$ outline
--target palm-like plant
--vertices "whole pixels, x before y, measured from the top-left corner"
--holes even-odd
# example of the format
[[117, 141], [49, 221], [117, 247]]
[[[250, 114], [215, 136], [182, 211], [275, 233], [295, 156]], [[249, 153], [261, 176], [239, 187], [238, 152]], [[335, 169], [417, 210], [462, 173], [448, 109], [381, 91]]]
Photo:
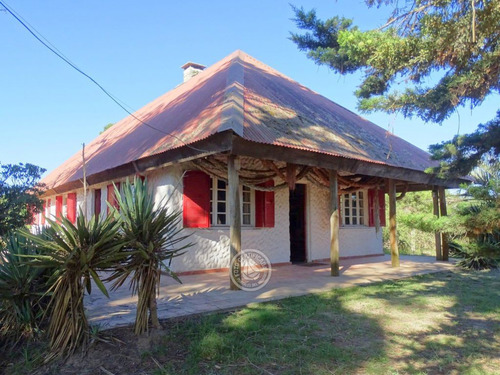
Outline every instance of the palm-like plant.
[[108, 297], [107, 291], [97, 272], [101, 270], [110, 269], [119, 259], [123, 255], [120, 251], [124, 244], [123, 240], [119, 233], [120, 223], [110, 217], [103, 219], [98, 216], [93, 216], [88, 222], [81, 211], [75, 224], [65, 218], [60, 218], [60, 223], [52, 220], [48, 220], [50, 226], [45, 231], [46, 239], [26, 233], [31, 239], [44, 249], [44, 255], [34, 255], [32, 265], [44, 268], [53, 268], [50, 306], [51, 312], [48, 333], [49, 333], [51, 353], [46, 360], [73, 352], [80, 346], [85, 346], [89, 339], [89, 326], [85, 315], [83, 298], [85, 290], [90, 294], [92, 279], [99, 289]]
[[130, 286], [133, 294], [138, 294], [138, 303], [134, 331], [138, 335], [148, 331], [149, 317], [154, 328], [160, 328], [157, 310], [156, 296], [159, 289], [161, 274], [162, 270], [179, 282], [178, 277], [170, 269], [171, 260], [182, 254], [184, 250], [192, 244], [179, 244], [188, 237], [181, 235], [180, 218], [180, 211], [169, 211], [166, 201], [162, 201], [155, 207], [153, 196], [149, 193], [147, 182], [136, 177], [132, 185], [129, 181], [123, 184], [121, 193], [115, 186], [115, 194], [120, 209], [114, 209], [115, 217], [121, 222], [123, 235], [128, 243], [125, 251], [128, 255], [125, 261], [115, 269], [109, 280], [114, 280], [113, 288], [118, 288], [131, 276]]
[[15, 233], [6, 238], [6, 247], [0, 251], [0, 337], [3, 341], [14, 345], [24, 338], [32, 338], [39, 329], [45, 306], [44, 296], [47, 287], [44, 269], [31, 267], [27, 262], [29, 257], [38, 253], [35, 245], [19, 233]]

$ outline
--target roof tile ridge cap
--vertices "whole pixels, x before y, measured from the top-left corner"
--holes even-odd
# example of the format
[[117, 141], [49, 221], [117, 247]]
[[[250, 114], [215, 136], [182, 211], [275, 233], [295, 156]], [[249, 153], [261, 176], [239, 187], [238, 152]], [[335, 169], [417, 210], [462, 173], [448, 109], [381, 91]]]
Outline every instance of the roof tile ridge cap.
[[227, 70], [227, 75], [226, 84], [222, 106], [220, 126], [217, 132], [222, 132], [227, 130], [231, 130], [236, 134], [243, 137], [244, 121], [244, 72], [243, 61], [240, 49], [231, 54], [230, 64]]

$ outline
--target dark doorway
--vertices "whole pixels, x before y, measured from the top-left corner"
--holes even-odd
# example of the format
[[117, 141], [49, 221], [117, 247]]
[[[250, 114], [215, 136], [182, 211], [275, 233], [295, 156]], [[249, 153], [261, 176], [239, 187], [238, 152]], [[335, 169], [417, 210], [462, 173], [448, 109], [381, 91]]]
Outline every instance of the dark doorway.
[[305, 201], [306, 185], [302, 184], [296, 184], [295, 190], [290, 190], [289, 201], [290, 241], [290, 262], [295, 263], [306, 262], [306, 221]]

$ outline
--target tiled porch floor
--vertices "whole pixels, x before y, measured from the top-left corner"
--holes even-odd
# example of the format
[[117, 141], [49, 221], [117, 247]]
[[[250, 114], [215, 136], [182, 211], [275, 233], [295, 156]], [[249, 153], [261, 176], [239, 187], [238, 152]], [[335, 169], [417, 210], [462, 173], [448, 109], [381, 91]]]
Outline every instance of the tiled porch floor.
[[[158, 300], [159, 317], [163, 319], [231, 308], [246, 305], [250, 303], [274, 300], [329, 290], [333, 288], [345, 287], [370, 283], [385, 280], [395, 279], [452, 269], [453, 265], [447, 262], [436, 262], [434, 258], [422, 256], [400, 256], [401, 266], [395, 269], [391, 267], [390, 255], [361, 258], [341, 261], [341, 275], [337, 277], [330, 277], [329, 265], [322, 265], [311, 267], [292, 265], [274, 268], [269, 283], [261, 290], [252, 292], [228, 290], [230, 276], [225, 272], [184, 276], [181, 277], [183, 284], [178, 284], [171, 278], [163, 277]], [[107, 298], [96, 290], [92, 296], [86, 297], [87, 313], [91, 324], [100, 324], [103, 329], [132, 324], [135, 318], [136, 296], [132, 297], [128, 288], [124, 287], [110, 293], [111, 299]]]

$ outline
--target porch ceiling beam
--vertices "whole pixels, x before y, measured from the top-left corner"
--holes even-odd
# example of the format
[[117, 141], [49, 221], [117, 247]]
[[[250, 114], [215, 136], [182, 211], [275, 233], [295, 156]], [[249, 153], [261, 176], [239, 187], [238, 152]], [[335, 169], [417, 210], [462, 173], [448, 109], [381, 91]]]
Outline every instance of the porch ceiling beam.
[[338, 195], [338, 176], [337, 171], [330, 170], [329, 173], [330, 202], [330, 254], [331, 272], [331, 276], [339, 276], [340, 272], [339, 271], [340, 266], [339, 261], [339, 218]]
[[[204, 140], [161, 153], [146, 157], [99, 173], [93, 174], [87, 176], [87, 184], [89, 186], [112, 180], [147, 172], [150, 170], [188, 161], [231, 150], [231, 144], [233, 137], [232, 131], [226, 131], [214, 135]], [[44, 195], [60, 194], [69, 191], [79, 189], [83, 187], [83, 179], [78, 179], [61, 185], [56, 188], [47, 190]]]
[[441, 179], [433, 175], [420, 171], [387, 165], [329, 155], [315, 152], [296, 149], [289, 147], [265, 144], [246, 140], [240, 137], [235, 136], [232, 145], [233, 145], [232, 152], [238, 155], [285, 162], [311, 166], [333, 170], [342, 171], [370, 176], [381, 177], [427, 185], [436, 185], [451, 188], [459, 187], [460, 184], [467, 181], [464, 179]]

